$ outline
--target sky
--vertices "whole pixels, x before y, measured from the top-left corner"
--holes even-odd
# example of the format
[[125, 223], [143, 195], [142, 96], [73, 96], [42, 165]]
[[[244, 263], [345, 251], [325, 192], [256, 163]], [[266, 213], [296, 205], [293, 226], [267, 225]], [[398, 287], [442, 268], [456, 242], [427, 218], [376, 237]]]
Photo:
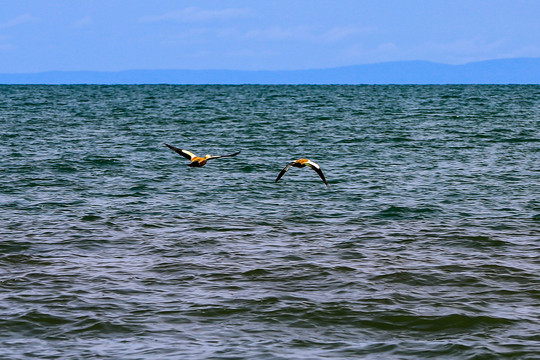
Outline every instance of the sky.
[[536, 0], [251, 0], [210, 0], [188, 1], [162, 0], [3, 0], [0, 4], [0, 73], [30, 73], [48, 71], [114, 71], [140, 69], [191, 69], [280, 70], [315, 69], [393, 61], [422, 60], [448, 64], [457, 64], [494, 59], [524, 57], [540, 57], [540, 1]]

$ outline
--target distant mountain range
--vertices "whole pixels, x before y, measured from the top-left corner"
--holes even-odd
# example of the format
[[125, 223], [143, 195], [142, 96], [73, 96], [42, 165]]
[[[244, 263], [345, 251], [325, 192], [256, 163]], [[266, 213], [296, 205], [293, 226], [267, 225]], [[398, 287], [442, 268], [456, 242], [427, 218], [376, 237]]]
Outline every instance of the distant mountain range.
[[450, 65], [424, 61], [408, 61], [390, 62], [323, 69], [280, 71], [199, 70], [132, 70], [113, 72], [85, 71], [56, 71], [20, 74], [0, 74], [0, 84], [540, 84], [540, 58], [516, 58], [476, 62], [460, 65]]

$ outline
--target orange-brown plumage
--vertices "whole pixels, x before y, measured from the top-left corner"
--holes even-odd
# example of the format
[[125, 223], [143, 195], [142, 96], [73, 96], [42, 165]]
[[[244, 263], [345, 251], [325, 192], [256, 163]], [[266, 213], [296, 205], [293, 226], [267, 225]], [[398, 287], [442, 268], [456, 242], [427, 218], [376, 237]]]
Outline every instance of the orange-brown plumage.
[[186, 166], [195, 167], [200, 167], [204, 166], [207, 162], [209, 160], [225, 157], [232, 157], [237, 155], [241, 152], [239, 151], [233, 154], [216, 156], [206, 155], [204, 157], [200, 157], [191, 152], [187, 150], [181, 149], [165, 143], [166, 146], [180, 155], [192, 161]]
[[286, 165], [284, 169], [279, 173], [275, 181], [276, 182], [288, 171], [290, 167], [303, 168], [306, 166], [308, 166], [316, 172], [323, 181], [328, 188], [330, 186], [329, 185], [319, 165], [316, 163], [308, 159], [300, 159], [293, 161]]

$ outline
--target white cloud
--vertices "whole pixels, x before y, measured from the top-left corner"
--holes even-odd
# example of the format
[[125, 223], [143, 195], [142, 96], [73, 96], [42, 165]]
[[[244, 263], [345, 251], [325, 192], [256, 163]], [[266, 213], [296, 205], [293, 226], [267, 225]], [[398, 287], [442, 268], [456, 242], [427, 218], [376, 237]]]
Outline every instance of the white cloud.
[[92, 25], [94, 22], [92, 17], [90, 16], [85, 16], [73, 22], [72, 26], [76, 28], [83, 28]]
[[487, 42], [479, 38], [471, 38], [467, 39], [460, 39], [455, 41], [444, 43], [434, 43], [432, 42], [426, 45], [431, 49], [442, 53], [455, 54], [461, 55], [464, 54], [468, 54], [472, 55], [475, 54], [492, 52], [498, 48], [503, 44], [503, 41], [497, 41]]
[[0, 23], [0, 29], [10, 28], [13, 27], [27, 23], [37, 21], [37, 18], [36, 18], [29, 14], [24, 14], [7, 21], [8, 22]]
[[335, 27], [323, 33], [319, 36], [321, 40], [328, 42], [336, 42], [344, 39], [358, 36], [362, 36], [369, 35], [375, 32], [375, 28], [371, 27], [367, 27], [361, 28], [363, 27], [349, 26], [342, 26], [338, 27]]
[[349, 26], [344, 26], [336, 27], [326, 30], [322, 30], [314, 26], [298, 26], [294, 27], [273, 27], [262, 29], [255, 29], [245, 32], [243, 37], [249, 40], [270, 41], [283, 40], [306, 41], [313, 43], [333, 43], [352, 38], [372, 34], [375, 30], [374, 28]]
[[0, 51], [2, 52], [6, 52], [14, 50], [15, 48], [12, 44], [8, 43], [4, 44], [0, 44]]
[[207, 10], [197, 7], [189, 7], [178, 11], [169, 12], [161, 15], [153, 16], [148, 16], [140, 19], [141, 22], [151, 22], [174, 21], [185, 23], [203, 22], [223, 20], [228, 20], [236, 18], [247, 17], [251, 15], [251, 11], [249, 9], [239, 8], [231, 8], [215, 10]]
[[349, 63], [372, 63], [384, 61], [409, 60], [425, 60], [448, 64], [459, 64], [490, 59], [500, 58], [523, 57], [536, 57], [540, 56], [540, 47], [536, 46], [532, 46], [510, 49], [507, 41], [499, 39], [490, 41], [481, 37], [473, 37], [444, 42], [428, 41], [405, 45], [399, 42], [389, 42], [370, 45], [358, 42], [346, 48], [339, 53], [342, 59]]
[[379, 53], [383, 54], [394, 53], [398, 51], [399, 51], [399, 47], [394, 43], [390, 42], [388, 43], [384, 43], [379, 45], [374, 51], [374, 53]]
[[170, 35], [165, 37], [162, 41], [163, 44], [176, 46], [179, 45], [194, 44], [204, 42], [210, 34], [210, 29], [202, 27], [200, 28], [191, 28], [176, 34]]
[[461, 64], [469, 62], [478, 61], [493, 58], [499, 58], [498, 54], [507, 46], [505, 40], [495, 40], [489, 41], [479, 36], [470, 38], [464, 38], [446, 42], [438, 42], [430, 41], [426, 43], [418, 44], [410, 49], [406, 57], [411, 59], [413, 52], [418, 60], [420, 58], [428, 60], [450, 64]]
[[509, 58], [532, 57], [540, 57], [540, 47], [535, 45], [528, 45], [530, 46], [526, 46], [508, 51], [503, 53], [498, 56], [498, 58]]
[[361, 43], [356, 43], [344, 48], [343, 50], [337, 53], [342, 62], [348, 64], [352, 64], [373, 63], [383, 61], [389, 61], [394, 59], [401, 60], [402, 51], [398, 45], [392, 42], [387, 42], [372, 46], [368, 46]]
[[285, 40], [304, 40], [310, 38], [313, 36], [309, 28], [304, 26], [300, 26], [298, 27], [288, 28], [278, 27], [274, 27], [263, 29], [258, 29], [250, 30], [244, 33], [244, 38], [250, 40], [266, 41]]
[[259, 58], [263, 58], [271, 56], [279, 55], [279, 52], [270, 50], [264, 50], [260, 51], [251, 49], [241, 49], [237, 50], [234, 50], [226, 52], [228, 56], [236, 58], [252, 58], [256, 57]]

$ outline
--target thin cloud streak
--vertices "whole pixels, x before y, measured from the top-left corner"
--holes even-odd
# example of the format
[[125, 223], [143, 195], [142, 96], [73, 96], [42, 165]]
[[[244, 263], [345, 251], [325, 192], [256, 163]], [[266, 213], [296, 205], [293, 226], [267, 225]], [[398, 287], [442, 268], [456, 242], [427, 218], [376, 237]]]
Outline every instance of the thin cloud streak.
[[310, 26], [282, 27], [277, 26], [261, 29], [255, 29], [249, 30], [244, 33], [243, 38], [250, 40], [267, 41], [285, 40], [294, 41], [308, 41], [314, 43], [335, 43], [347, 39], [364, 37], [373, 34], [376, 30], [372, 27], [367, 27], [363, 28], [354, 26], [344, 26], [334, 27], [327, 29], [321, 29]]
[[0, 44], [0, 51], [2, 52], [6, 52], [14, 50], [15, 48], [12, 44], [8, 43], [6, 44]]
[[82, 28], [90, 26], [94, 23], [93, 18], [90, 16], [85, 16], [73, 22], [73, 27], [76, 28]]
[[177, 11], [169, 12], [161, 15], [144, 17], [140, 19], [140, 22], [149, 23], [169, 21], [184, 23], [208, 22], [211, 21], [228, 20], [238, 18], [249, 17], [252, 13], [251, 9], [239, 8], [231, 8], [216, 10], [207, 10], [197, 7], [190, 7]]
[[282, 27], [273, 27], [262, 29], [257, 29], [249, 30], [245, 32], [243, 37], [248, 40], [267, 41], [297, 40], [304, 40], [309, 39], [314, 37], [309, 27], [305, 26], [299, 26], [297, 27], [286, 28]]
[[0, 29], [5, 29], [14, 27], [20, 25], [37, 21], [38, 19], [33, 16], [32, 15], [27, 13], [14, 18], [4, 23], [0, 23]]
[[326, 42], [330, 42], [330, 43], [339, 41], [350, 38], [367, 36], [372, 34], [377, 30], [373, 27], [368, 27], [344, 26], [338, 26], [340, 27], [335, 27], [320, 35], [320, 39]]

